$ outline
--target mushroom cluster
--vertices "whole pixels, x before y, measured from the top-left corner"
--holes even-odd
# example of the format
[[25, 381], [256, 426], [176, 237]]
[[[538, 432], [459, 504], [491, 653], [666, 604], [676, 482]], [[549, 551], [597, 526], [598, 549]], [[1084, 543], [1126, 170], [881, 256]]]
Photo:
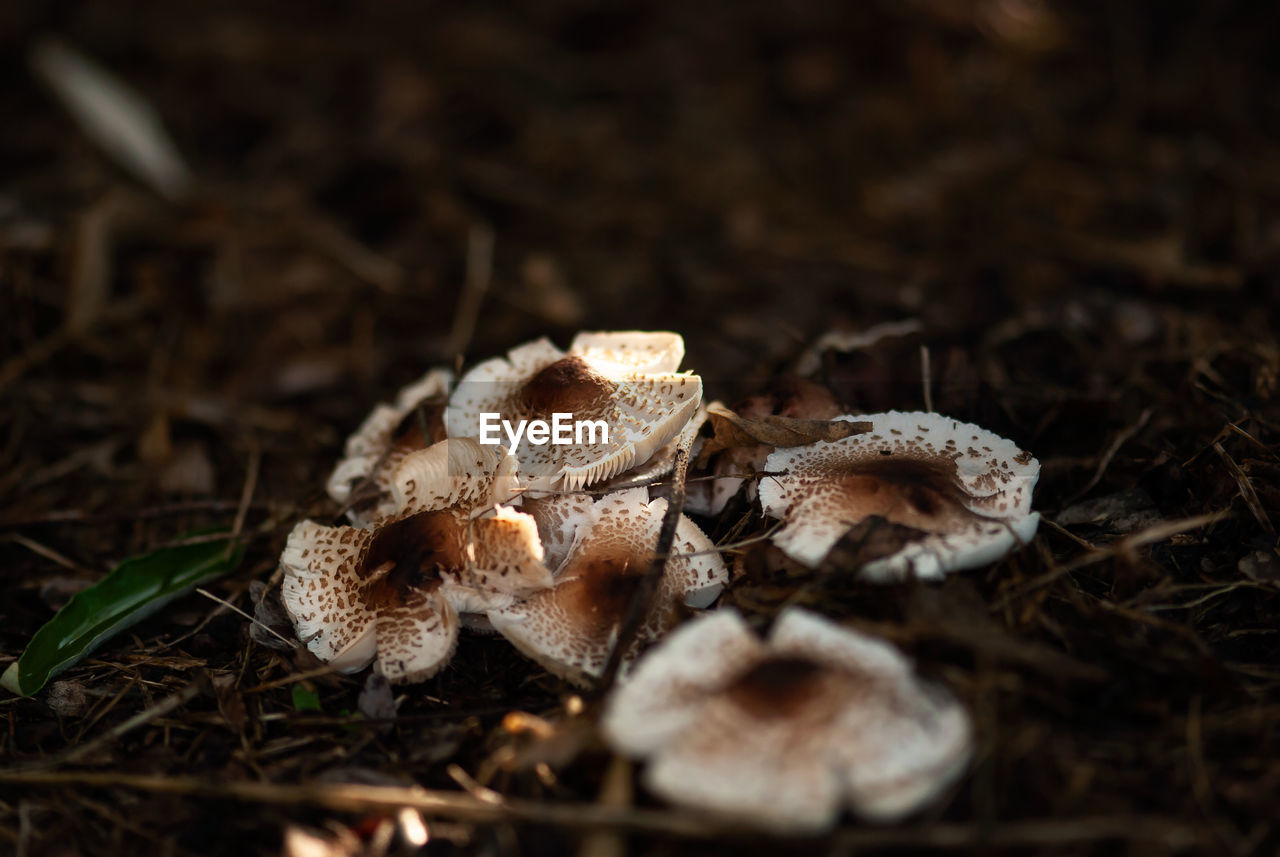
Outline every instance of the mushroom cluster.
[[[282, 598], [300, 638], [316, 656], [343, 672], [355, 672], [373, 663], [392, 682], [416, 682], [435, 674], [451, 658], [462, 625], [500, 632], [525, 654], [566, 679], [585, 686], [602, 673], [638, 585], [651, 564], [667, 502], [634, 485], [670, 471], [676, 444], [693, 440], [703, 391], [697, 375], [677, 371], [685, 348], [677, 333], [581, 333], [565, 353], [543, 338], [473, 368], [450, 391], [451, 373], [436, 369], [400, 392], [394, 405], [379, 405], [350, 440], [327, 484], [329, 495], [344, 506], [351, 526], [324, 526], [308, 519], [294, 526], [282, 555]], [[654, 602], [623, 662], [623, 668], [678, 621], [680, 607], [707, 608], [727, 581], [728, 572], [715, 547], [691, 520], [681, 516]], [[609, 428], [583, 443], [484, 443], [482, 417], [513, 423], [550, 422], [557, 413], [602, 423]]]
[[[844, 807], [870, 820], [894, 820], [925, 805], [958, 777], [971, 755], [971, 726], [966, 712], [944, 689], [917, 679], [908, 661], [894, 647], [797, 608], [784, 609], [763, 641], [734, 610], [710, 610], [731, 576], [717, 546], [683, 513], [660, 538], [669, 507], [660, 482], [682, 451], [700, 458], [701, 478], [689, 492], [689, 512], [715, 517], [736, 497], [778, 523], [769, 531], [774, 559], [804, 569], [851, 570], [872, 581], [929, 578], [991, 562], [1033, 538], [1039, 519], [1030, 504], [1040, 464], [1012, 442], [978, 427], [933, 413], [848, 414], [822, 386], [797, 378], [730, 411], [717, 403], [703, 407], [701, 378], [680, 368], [685, 346], [677, 333], [580, 333], [565, 351], [542, 338], [479, 364], [458, 379], [437, 368], [372, 413], [352, 438], [326, 486], [351, 523], [330, 527], [305, 519], [292, 530], [282, 556], [282, 597], [299, 637], [316, 656], [347, 673], [374, 664], [393, 683], [425, 680], [448, 663], [463, 627], [499, 633], [524, 655], [570, 683], [587, 686], [603, 675], [643, 591], [647, 609], [621, 655], [621, 670], [600, 726], [618, 752], [647, 759], [646, 782], [659, 796], [783, 831], [810, 832], [829, 827]], [[548, 426], [566, 415], [601, 430], [550, 443]], [[650, 568], [663, 571], [654, 588], [644, 585]], [[857, 542], [857, 561], [843, 549]], [[715, 437], [699, 435], [709, 421]]]

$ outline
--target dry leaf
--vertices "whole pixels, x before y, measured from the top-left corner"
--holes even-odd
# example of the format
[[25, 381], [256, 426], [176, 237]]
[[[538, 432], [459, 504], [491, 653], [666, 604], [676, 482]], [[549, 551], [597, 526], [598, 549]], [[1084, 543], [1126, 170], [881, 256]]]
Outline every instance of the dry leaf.
[[702, 467], [711, 455], [724, 449], [762, 444], [774, 447], [795, 447], [821, 441], [835, 441], [871, 430], [871, 422], [862, 421], [800, 419], [778, 416], [767, 416], [755, 418], [743, 417], [718, 402], [712, 402], [707, 407], [707, 413], [714, 429], [714, 437], [704, 445], [697, 464]]

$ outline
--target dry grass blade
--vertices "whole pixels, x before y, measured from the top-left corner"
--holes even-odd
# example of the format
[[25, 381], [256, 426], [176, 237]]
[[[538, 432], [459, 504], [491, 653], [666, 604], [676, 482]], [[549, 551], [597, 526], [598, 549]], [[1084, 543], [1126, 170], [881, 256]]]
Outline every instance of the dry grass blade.
[[177, 199], [185, 193], [190, 182], [189, 171], [153, 109], [142, 97], [113, 76], [67, 45], [54, 41], [46, 41], [37, 45], [31, 53], [30, 62], [36, 73], [64, 103], [83, 131], [108, 154], [167, 199]]
[[996, 613], [1009, 604], [1034, 592], [1073, 572], [1118, 556], [1127, 555], [1138, 547], [1158, 543], [1181, 533], [1210, 526], [1229, 517], [1231, 512], [1226, 510], [1173, 521], [1166, 521], [1130, 535], [1102, 548], [1086, 553], [1067, 563], [1062, 564], [1008, 593], [990, 608]]
[[1269, 533], [1274, 533], [1275, 529], [1247, 475], [1237, 462], [1228, 454], [1219, 442], [1215, 441], [1213, 445], [1214, 450], [1224, 462], [1238, 486], [1242, 498], [1252, 514], [1262, 528]]
[[[120, 788], [157, 794], [198, 796], [261, 804], [318, 806], [337, 811], [364, 812], [414, 808], [426, 816], [479, 823], [520, 822], [584, 830], [629, 831], [674, 838], [750, 840], [775, 839], [778, 835], [734, 823], [716, 822], [703, 815], [677, 811], [611, 807], [596, 803], [567, 803], [510, 799], [499, 803], [485, 802], [465, 792], [433, 791], [419, 788], [337, 784], [279, 784], [263, 782], [220, 782], [189, 777], [170, 777], [87, 772], [0, 771], [0, 781], [36, 787], [85, 786], [100, 788]], [[839, 830], [828, 840], [845, 848], [900, 847], [965, 848], [981, 845], [1028, 846], [1081, 843], [1109, 840], [1159, 844], [1181, 849], [1207, 840], [1202, 828], [1177, 819], [1130, 816], [1088, 817], [1067, 821], [1031, 820], [988, 825], [940, 824], [886, 828], [856, 828]]]
[[49, 757], [21, 768], [16, 771], [37, 770], [73, 763], [105, 748], [118, 739], [138, 728], [170, 714], [209, 689], [208, 679], [202, 676], [185, 688], [136, 714], [94, 739], [74, 746], [61, 754]]

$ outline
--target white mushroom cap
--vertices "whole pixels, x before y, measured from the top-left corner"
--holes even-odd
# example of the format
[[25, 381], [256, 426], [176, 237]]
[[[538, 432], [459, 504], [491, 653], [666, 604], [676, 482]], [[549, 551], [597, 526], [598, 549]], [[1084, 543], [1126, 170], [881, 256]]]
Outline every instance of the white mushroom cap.
[[861, 573], [872, 580], [907, 577], [940, 578], [945, 572], [980, 566], [1030, 540], [1038, 526], [1039, 514], [1031, 511], [1032, 492], [1039, 474], [1039, 462], [1011, 442], [976, 426], [931, 413], [887, 413], [837, 418], [872, 422], [872, 431], [835, 441], [777, 450], [767, 457], [758, 492], [764, 512], [785, 522], [772, 539], [789, 557], [815, 568], [852, 526], [873, 515], [919, 532], [919, 536], [895, 553], [865, 565]]
[[655, 332], [626, 331], [622, 332], [585, 332], [576, 334], [568, 353], [578, 355], [590, 362], [602, 361], [629, 367], [637, 371], [658, 373], [675, 372], [683, 360], [685, 349], [682, 337], [675, 332]]
[[843, 804], [869, 820], [892, 820], [918, 809], [946, 788], [966, 766], [971, 750], [971, 730], [966, 712], [944, 691], [918, 681], [905, 658], [893, 647], [795, 607], [781, 613], [766, 644], [758, 639], [735, 611], [722, 610], [689, 622], [648, 653], [608, 701], [601, 728], [610, 744], [625, 754], [650, 758], [644, 781], [651, 790], [673, 802], [710, 810], [778, 831], [815, 832], [833, 825]]
[[532, 518], [507, 507], [498, 507], [491, 516], [473, 520], [453, 509], [417, 512], [370, 530], [348, 527], [325, 527], [308, 520], [297, 524], [280, 559], [285, 571], [281, 598], [300, 638], [317, 657], [343, 672], [355, 672], [367, 666], [376, 656], [385, 676], [393, 682], [419, 681], [435, 673], [452, 654], [458, 635], [460, 611], [477, 612], [504, 605], [552, 585]]
[[408, 454], [391, 480], [399, 514], [371, 529], [322, 526], [308, 520], [294, 526], [280, 560], [285, 574], [281, 597], [299, 636], [313, 653], [345, 673], [360, 670], [376, 657], [385, 676], [393, 682], [418, 681], [435, 673], [450, 657], [457, 641], [460, 611], [479, 613], [552, 586], [533, 518], [498, 503], [513, 485], [512, 460], [501, 447], [485, 447], [464, 438]]
[[449, 402], [446, 421], [449, 437], [477, 437], [482, 413], [494, 413], [511, 422], [536, 419], [551, 421], [554, 413], [569, 413], [575, 421], [604, 421], [610, 430], [608, 444], [598, 435], [595, 443], [536, 445], [523, 440], [516, 450], [522, 477], [531, 488], [573, 490], [601, 481], [645, 462], [682, 430], [701, 401], [701, 381], [697, 376], [673, 371], [683, 353], [683, 342], [677, 334], [581, 334], [567, 354], [543, 338], [510, 350], [506, 358], [497, 358], [480, 363], [463, 377]]
[[[585, 685], [601, 674], [642, 580], [650, 566], [667, 504], [665, 500], [650, 501], [644, 488], [636, 488], [608, 495], [593, 502], [585, 520], [578, 524], [572, 548], [557, 572], [555, 588], [537, 593], [506, 608], [488, 612], [491, 623], [521, 651], [567, 681]], [[729, 574], [714, 545], [691, 521], [682, 517], [678, 523], [674, 544], [651, 608], [624, 665], [645, 645], [663, 634], [676, 621], [672, 611], [681, 603], [691, 607], [706, 607], [718, 596]]]
[[378, 404], [352, 436], [346, 441], [344, 457], [337, 465], [327, 481], [326, 489], [329, 496], [340, 504], [346, 504], [350, 499], [353, 487], [368, 478], [382, 496], [372, 512], [354, 508], [348, 511], [348, 516], [353, 522], [364, 524], [375, 518], [391, 514], [395, 503], [390, 497], [390, 478], [405, 455], [414, 450], [427, 446], [444, 434], [442, 406], [438, 414], [424, 414], [428, 421], [427, 430], [433, 436], [423, 437], [417, 409], [424, 402], [447, 393], [453, 380], [452, 372], [439, 368], [431, 370], [419, 380], [403, 388], [398, 394], [394, 405]]

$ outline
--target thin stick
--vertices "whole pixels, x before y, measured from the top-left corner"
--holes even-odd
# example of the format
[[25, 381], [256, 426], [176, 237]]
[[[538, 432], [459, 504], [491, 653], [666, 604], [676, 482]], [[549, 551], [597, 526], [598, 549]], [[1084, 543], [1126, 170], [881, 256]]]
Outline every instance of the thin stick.
[[261, 454], [258, 446], [255, 442], [251, 448], [250, 456], [245, 480], [231, 535], [223, 559], [229, 559], [235, 549], [241, 535], [253, 494], [255, 490], [259, 471]]
[[489, 287], [492, 276], [494, 233], [488, 226], [478, 225], [471, 229], [468, 236], [466, 276], [445, 350], [446, 355], [462, 355], [471, 341], [484, 297]]
[[299, 641], [286, 638], [278, 632], [261, 622], [251, 615], [231, 602], [216, 595], [201, 587], [196, 587], [195, 592], [219, 604], [246, 619], [252, 624], [258, 626], [293, 649], [298, 649], [302, 646]]
[[931, 367], [930, 352], [928, 346], [922, 343], [920, 347], [921, 369], [924, 407], [926, 412], [933, 412]]
[[[187, 501], [135, 510], [120, 510], [111, 512], [89, 513], [78, 509], [52, 511], [33, 516], [0, 520], [0, 530], [15, 529], [38, 525], [89, 524], [108, 523], [127, 518], [131, 520], [159, 518], [201, 512], [217, 512], [240, 509], [242, 500], [200, 500]], [[271, 505], [263, 503], [251, 503], [249, 509], [270, 509]]]
[[691, 435], [682, 441], [675, 454], [670, 492], [653, 559], [631, 603], [627, 616], [619, 629], [615, 643], [597, 687], [601, 695], [607, 692], [615, 681], [625, 655], [629, 650], [650, 612], [672, 548], [685, 500], [685, 478], [688, 466], [689, 448], [693, 439]]
[[1094, 488], [1101, 480], [1114, 457], [1122, 446], [1144, 428], [1152, 415], [1152, 408], [1146, 408], [1136, 422], [1120, 431], [1102, 456], [1093, 475], [1085, 486], [1065, 501], [1063, 505], [1068, 506], [1074, 503]]
[[67, 752], [40, 760], [23, 769], [23, 771], [33, 771], [73, 762], [102, 748], [137, 728], [166, 715], [189, 702], [207, 688], [207, 679], [202, 677], [176, 693], [169, 696], [152, 706], [136, 714], [94, 739], [70, 748]]
[[1219, 442], [1215, 441], [1211, 446], [1224, 462], [1237, 484], [1242, 498], [1261, 527], [1268, 533], [1274, 533], [1275, 529], [1259, 499], [1257, 494], [1249, 480], [1248, 476], [1236, 461], [1231, 458]]
[[[116, 772], [0, 770], [0, 782], [49, 787], [84, 786], [98, 788], [121, 788], [159, 794], [196, 796], [272, 805], [310, 805], [336, 811], [363, 812], [415, 808], [427, 816], [475, 822], [522, 822], [585, 830], [617, 830], [688, 839], [778, 840], [780, 835], [735, 822], [715, 822], [700, 813], [509, 798], [497, 805], [481, 801], [466, 793], [406, 787], [341, 784], [281, 784], [253, 781], [218, 781], [195, 778], [121, 774]], [[940, 824], [894, 827], [852, 827], [839, 830], [827, 841], [845, 848], [921, 847], [956, 848], [1047, 845], [1111, 840], [1160, 843], [1170, 848], [1184, 848], [1207, 840], [1207, 831], [1182, 819], [1148, 816], [1118, 815], [977, 824]]]
[[11, 533], [8, 539], [26, 548], [36, 554], [66, 568], [81, 574], [89, 574], [97, 576], [102, 573], [85, 567], [55, 550], [28, 538], [18, 533]]
[[1009, 593], [991, 608], [993, 612], [998, 611], [1010, 603], [1054, 582], [1067, 574], [1129, 552], [1138, 547], [1163, 541], [1181, 533], [1212, 525], [1230, 516], [1230, 510], [1225, 510], [1184, 519], [1162, 522], [1130, 535], [1102, 548], [1085, 553], [1071, 561], [1057, 567]]

